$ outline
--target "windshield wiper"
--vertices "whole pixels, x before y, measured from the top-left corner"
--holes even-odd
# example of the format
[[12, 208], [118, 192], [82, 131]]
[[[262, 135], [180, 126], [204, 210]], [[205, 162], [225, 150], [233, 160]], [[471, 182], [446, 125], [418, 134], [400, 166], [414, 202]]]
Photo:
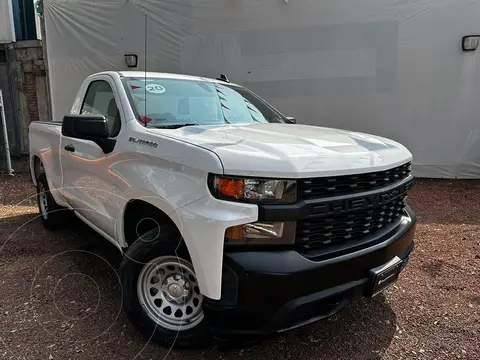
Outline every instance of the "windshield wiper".
[[183, 124], [175, 124], [159, 126], [152, 126], [156, 128], [167, 129], [175, 129], [187, 126], [197, 126], [201, 124], [195, 123], [185, 123]]

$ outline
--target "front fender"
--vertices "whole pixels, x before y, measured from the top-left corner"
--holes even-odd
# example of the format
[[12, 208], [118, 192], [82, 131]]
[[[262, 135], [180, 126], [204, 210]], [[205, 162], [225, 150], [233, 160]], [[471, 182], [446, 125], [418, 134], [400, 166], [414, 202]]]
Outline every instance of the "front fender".
[[[209, 195], [182, 207], [175, 211], [171, 204], [157, 195], [144, 190], [137, 189], [132, 195], [131, 200], [135, 199], [144, 201], [154, 206], [169, 216], [181, 233], [186, 245], [196, 273], [201, 293], [212, 299], [220, 299], [221, 291], [224, 241], [225, 229], [232, 226], [258, 221], [258, 206], [250, 204], [237, 203], [218, 200]], [[117, 223], [118, 240], [122, 247], [126, 247], [127, 245], [123, 236], [123, 213], [121, 221]]]
[[209, 195], [177, 210], [171, 218], [180, 222], [176, 225], [180, 230], [184, 239], [194, 267], [201, 293], [209, 298], [217, 300], [221, 298], [221, 289], [224, 243], [225, 231], [227, 227], [258, 221], [258, 205], [223, 201], [216, 199]]

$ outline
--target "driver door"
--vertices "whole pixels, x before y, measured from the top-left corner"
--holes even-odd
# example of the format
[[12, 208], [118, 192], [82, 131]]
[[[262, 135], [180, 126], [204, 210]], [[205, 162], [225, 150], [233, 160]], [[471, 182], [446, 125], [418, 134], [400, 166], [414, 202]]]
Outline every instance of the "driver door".
[[[63, 182], [64, 192], [71, 206], [79, 216], [95, 227], [105, 236], [115, 239], [115, 222], [114, 215], [119, 203], [115, 183], [111, 181], [111, 176], [108, 171], [116, 156], [114, 147], [112, 152], [107, 154], [93, 141], [62, 136], [61, 150], [62, 158]], [[106, 75], [95, 77], [89, 84], [80, 108], [80, 114], [89, 114], [104, 115], [107, 120], [108, 129], [110, 138], [115, 138], [119, 134], [122, 122], [120, 112], [117, 105], [119, 97], [114, 91], [115, 87], [112, 79]]]

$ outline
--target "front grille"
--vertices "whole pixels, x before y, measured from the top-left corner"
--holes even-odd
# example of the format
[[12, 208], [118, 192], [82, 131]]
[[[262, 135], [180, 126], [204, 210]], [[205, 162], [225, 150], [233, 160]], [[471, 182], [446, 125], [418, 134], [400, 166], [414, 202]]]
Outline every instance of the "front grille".
[[307, 199], [329, 197], [379, 189], [407, 177], [410, 173], [411, 169], [410, 162], [406, 164], [387, 170], [369, 173], [318, 178], [304, 179], [298, 181], [298, 192], [299, 199]]
[[398, 224], [404, 212], [406, 195], [413, 182], [408, 180], [411, 167], [409, 162], [405, 164], [388, 170], [362, 174], [320, 178], [300, 180], [298, 188], [299, 199], [310, 199], [311, 204], [309, 214], [297, 221], [296, 244], [300, 252], [307, 253], [311, 250], [334, 251], [341, 249], [357, 248], [362, 244], [366, 244], [376, 240], [376, 234]]
[[397, 223], [401, 217], [405, 207], [403, 195], [388, 203], [370, 209], [355, 211], [349, 213], [305, 220], [301, 220], [297, 222], [297, 237], [296, 242], [299, 247], [304, 250], [308, 250], [335, 244], [335, 245], [360, 239], [366, 236], [371, 235], [389, 225]]

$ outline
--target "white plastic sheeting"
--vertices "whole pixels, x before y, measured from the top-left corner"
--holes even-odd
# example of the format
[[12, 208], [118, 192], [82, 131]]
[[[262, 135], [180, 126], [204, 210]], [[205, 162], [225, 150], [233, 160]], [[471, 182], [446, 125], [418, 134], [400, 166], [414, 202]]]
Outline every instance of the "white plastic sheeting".
[[7, 43], [15, 41], [15, 33], [14, 28], [12, 8], [12, 4], [11, 0], [0, 0], [0, 43]]
[[106, 0], [100, 1], [50, 0], [45, 3], [45, 13], [51, 89], [54, 116], [59, 118], [69, 111], [77, 89], [84, 77], [95, 72], [114, 69], [126, 69], [124, 53], [139, 54], [139, 69], [144, 70], [145, 14], [148, 18], [147, 45], [147, 67], [149, 71], [176, 72], [213, 77], [225, 72], [232, 81], [248, 86], [289, 116], [295, 116], [299, 123], [345, 128], [389, 137], [406, 145], [414, 155], [414, 173], [420, 177], [480, 178], [480, 65], [478, 52], [466, 53], [461, 52], [461, 36], [480, 32], [480, 0], [289, 0]]

